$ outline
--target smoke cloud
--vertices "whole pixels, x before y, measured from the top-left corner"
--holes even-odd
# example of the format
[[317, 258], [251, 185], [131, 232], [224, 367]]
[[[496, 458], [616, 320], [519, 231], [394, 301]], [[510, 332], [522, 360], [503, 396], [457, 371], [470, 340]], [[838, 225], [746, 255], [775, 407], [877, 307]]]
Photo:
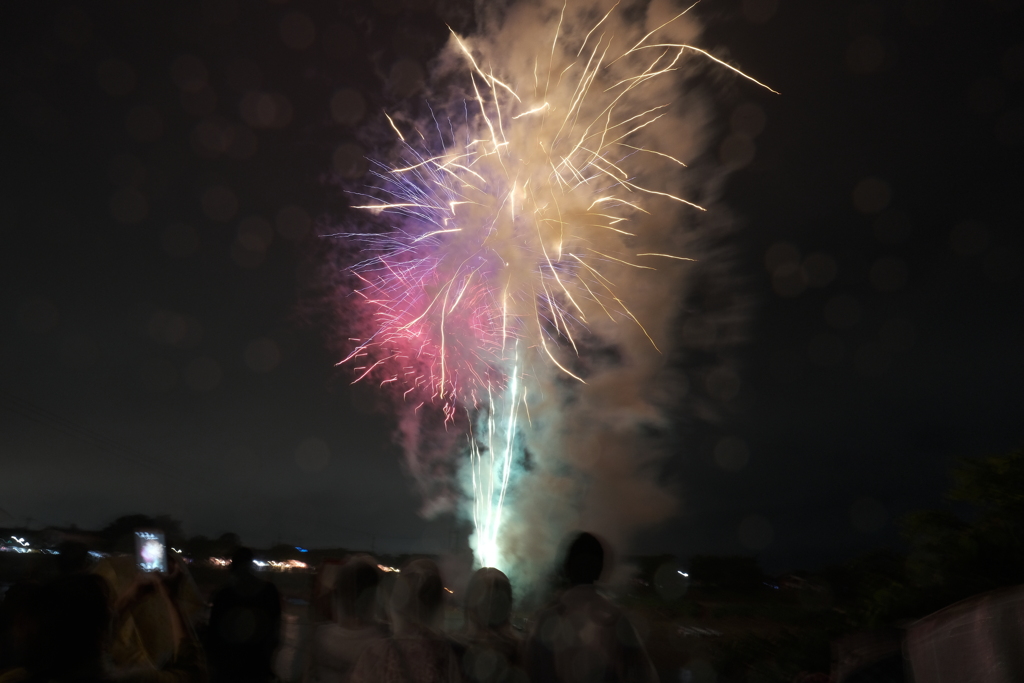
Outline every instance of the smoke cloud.
[[[345, 286], [361, 295], [349, 325], [359, 343], [348, 360], [391, 390], [409, 470], [419, 485], [426, 515], [456, 509], [470, 520], [480, 516], [481, 489], [493, 508], [487, 477], [509, 482], [492, 550], [478, 531], [472, 542], [478, 557], [493, 557], [522, 584], [534, 584], [550, 567], [561, 539], [574, 528], [599, 533], [621, 551], [636, 532], [677, 513], [677, 497], [661, 475], [687, 385], [678, 364], [681, 311], [696, 278], [715, 272], [703, 262], [716, 257], [709, 235], [725, 222], [713, 206], [724, 173], [708, 154], [712, 108], [697, 86], [715, 66], [706, 54], [677, 47], [695, 42], [701, 30], [694, 16], [669, 0], [576, 3], [538, 0], [505, 4], [481, 3], [473, 35], [452, 37], [432, 67], [424, 110], [389, 112], [389, 134], [397, 138], [377, 191], [362, 189], [370, 215], [356, 242], [389, 251], [385, 270], [356, 248], [349, 260], [361, 274]], [[505, 460], [480, 465], [497, 450], [481, 433], [510, 445]]]

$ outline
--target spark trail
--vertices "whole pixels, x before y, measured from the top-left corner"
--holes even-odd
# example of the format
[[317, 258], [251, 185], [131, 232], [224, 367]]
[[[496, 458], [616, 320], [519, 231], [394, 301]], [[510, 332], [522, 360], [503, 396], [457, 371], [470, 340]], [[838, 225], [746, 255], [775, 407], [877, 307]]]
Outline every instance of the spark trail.
[[474, 551], [480, 565], [501, 567], [511, 562], [501, 540], [513, 483], [531, 430], [530, 402], [543, 400], [560, 382], [587, 384], [587, 348], [609, 328], [626, 325], [639, 330], [655, 354], [659, 348], [634, 304], [640, 294], [622, 285], [693, 259], [687, 254], [663, 250], [663, 241], [643, 234], [650, 215], [705, 210], [694, 198], [672, 190], [672, 180], [686, 164], [655, 144], [673, 122], [678, 73], [694, 60], [710, 60], [752, 81], [750, 77], [696, 47], [666, 39], [665, 27], [685, 17], [687, 9], [640, 37], [614, 32], [616, 5], [592, 21], [588, 32], [568, 31], [564, 4], [545, 44], [533, 54], [516, 53], [499, 63], [486, 43], [452, 34], [447, 55], [462, 68], [464, 88], [424, 123], [384, 114], [399, 140], [398, 164], [373, 163], [374, 186], [361, 193], [353, 208], [373, 213], [384, 228], [336, 235], [359, 248], [360, 257], [352, 268], [361, 310], [373, 322], [342, 362], [354, 368], [356, 380], [392, 385], [410, 410], [438, 409], [448, 430], [464, 430]]

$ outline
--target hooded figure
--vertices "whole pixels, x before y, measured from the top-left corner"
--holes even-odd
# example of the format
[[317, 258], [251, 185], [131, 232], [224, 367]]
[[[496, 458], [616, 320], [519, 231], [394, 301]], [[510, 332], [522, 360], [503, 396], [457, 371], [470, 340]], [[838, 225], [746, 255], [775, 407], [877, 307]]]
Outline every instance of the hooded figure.
[[506, 575], [498, 569], [488, 567], [477, 570], [473, 575], [466, 589], [465, 608], [465, 628], [459, 639], [459, 646], [465, 679], [472, 682], [517, 680], [522, 677], [515, 677], [513, 670], [521, 670], [521, 641], [511, 625], [510, 620], [513, 599], [511, 583]]

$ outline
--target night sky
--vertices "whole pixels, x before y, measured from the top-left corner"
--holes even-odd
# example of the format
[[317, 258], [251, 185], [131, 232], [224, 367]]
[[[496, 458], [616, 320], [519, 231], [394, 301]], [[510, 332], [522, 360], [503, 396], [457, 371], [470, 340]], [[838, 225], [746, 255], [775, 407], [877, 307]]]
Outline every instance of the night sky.
[[[0, 524], [101, 526], [122, 513], [165, 513], [181, 519], [190, 535], [237, 531], [246, 542], [432, 551], [448, 550], [459, 533], [450, 518], [425, 522], [378, 398], [338, 367], [316, 298], [324, 264], [320, 231], [345, 220], [347, 200], [332, 179], [358, 180], [368, 167], [358, 132], [382, 110], [416, 97], [426, 68], [446, 39], [446, 23], [466, 31], [474, 20], [457, 2], [208, 0], [177, 2], [5, 3], [2, 13], [3, 261], [0, 271]], [[733, 215], [727, 289], [746, 304], [745, 343], [726, 351], [737, 359], [738, 375], [725, 381], [695, 372], [676, 420], [678, 453], [665, 467], [666, 483], [680, 492], [680, 516], [640, 536], [634, 551], [757, 554], [768, 569], [820, 565], [899, 540], [898, 517], [911, 510], [940, 504], [952, 458], [1005, 452], [1024, 443], [1024, 205], [1024, 49], [1019, 0], [851, 2], [819, 0], [704, 0], [697, 10], [708, 26], [699, 44], [779, 90], [779, 96], [737, 80], [721, 92], [712, 148], [733, 169], [720, 204]], [[681, 329], [682, 362], [715, 344], [698, 311]]]

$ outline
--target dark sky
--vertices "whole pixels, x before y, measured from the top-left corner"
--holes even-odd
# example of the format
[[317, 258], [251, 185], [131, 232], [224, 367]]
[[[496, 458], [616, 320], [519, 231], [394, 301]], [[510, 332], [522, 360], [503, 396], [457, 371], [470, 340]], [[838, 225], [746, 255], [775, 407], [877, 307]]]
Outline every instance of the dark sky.
[[[184, 520], [188, 533], [239, 532], [247, 542], [438, 550], [451, 546], [451, 521], [424, 522], [391, 436], [393, 424], [335, 363], [306, 297], [317, 267], [316, 225], [344, 218], [345, 198], [325, 179], [364, 172], [356, 132], [383, 107], [400, 103], [445, 39], [444, 21], [463, 29], [470, 21], [454, 3], [211, 0], [206, 2], [7, 3], [2, 11], [3, 243], [0, 298], [0, 505], [11, 523], [102, 525], [121, 513], [167, 513]], [[736, 85], [722, 101], [716, 149], [735, 168], [722, 200], [736, 216], [734, 289], [751, 303], [738, 387], [694, 382], [690, 392], [709, 392], [723, 407], [719, 421], [679, 415], [680, 454], [666, 468], [683, 501], [681, 516], [641, 536], [638, 549], [688, 554], [757, 552], [768, 568], [820, 565], [899, 538], [896, 520], [908, 510], [939, 504], [952, 457], [1002, 452], [1024, 443], [1022, 403], [1024, 368], [1024, 166], [1024, 13], [1018, 0], [988, 0], [962, 5], [934, 1], [704, 0], [702, 46], [732, 60], [782, 94]]]

